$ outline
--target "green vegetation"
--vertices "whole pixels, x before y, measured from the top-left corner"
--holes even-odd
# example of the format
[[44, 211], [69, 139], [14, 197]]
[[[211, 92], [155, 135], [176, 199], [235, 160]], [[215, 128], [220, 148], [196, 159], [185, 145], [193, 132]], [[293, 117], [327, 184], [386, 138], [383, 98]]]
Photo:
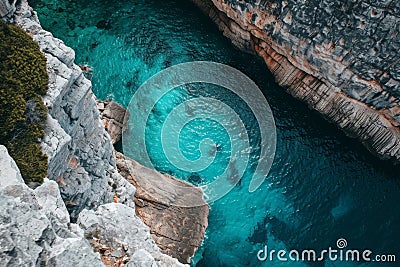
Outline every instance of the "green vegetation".
[[16, 162], [26, 183], [37, 183], [41, 184], [47, 175], [47, 156], [42, 153], [40, 145], [40, 140], [44, 135], [44, 123], [46, 118], [47, 110], [40, 97], [46, 94], [48, 83], [48, 75], [46, 69], [46, 58], [40, 51], [38, 44], [32, 40], [32, 38], [17, 26], [6, 24], [0, 20], [0, 133], [0, 143], [5, 145]]

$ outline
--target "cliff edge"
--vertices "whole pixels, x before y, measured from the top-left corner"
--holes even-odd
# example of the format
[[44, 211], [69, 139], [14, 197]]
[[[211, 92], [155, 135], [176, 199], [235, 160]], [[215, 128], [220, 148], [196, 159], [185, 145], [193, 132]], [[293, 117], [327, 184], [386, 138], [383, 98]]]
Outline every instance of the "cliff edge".
[[91, 88], [91, 82], [85, 78], [80, 68], [74, 63], [75, 57], [74, 51], [50, 33], [42, 29], [35, 12], [30, 8], [26, 0], [16, 1], [0, 0], [0, 17], [10, 23], [18, 25], [30, 35], [39, 45], [41, 52], [47, 57], [47, 70], [49, 78], [49, 88], [43, 100], [48, 109], [48, 114], [45, 126], [45, 135], [42, 141], [42, 150], [48, 157], [48, 177], [43, 185], [34, 190], [25, 185], [17, 166], [4, 147], [0, 147], [0, 169], [0, 182], [0, 203], [1, 231], [0, 262], [1, 266], [147, 266], [185, 266], [176, 259], [163, 253], [151, 237], [150, 230], [135, 213], [134, 193], [137, 189], [117, 172], [115, 153], [110, 136], [105, 129], [96, 106], [96, 101]]
[[398, 52], [400, 48], [400, 5], [398, 1], [382, 0], [378, 1], [362, 0], [353, 1], [341, 0], [308, 0], [304, 1], [284, 0], [191, 0], [196, 4], [217, 24], [225, 36], [232, 40], [232, 43], [242, 50], [261, 56], [279, 84], [292, 95], [308, 104], [310, 108], [316, 110], [328, 120], [339, 126], [349, 136], [358, 138], [369, 150], [382, 159], [400, 163], [400, 56]]

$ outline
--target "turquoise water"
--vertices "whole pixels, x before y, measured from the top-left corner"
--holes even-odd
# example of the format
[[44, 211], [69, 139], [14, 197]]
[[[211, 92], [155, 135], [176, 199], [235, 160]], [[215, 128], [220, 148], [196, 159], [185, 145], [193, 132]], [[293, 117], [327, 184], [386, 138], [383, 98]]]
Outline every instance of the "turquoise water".
[[[94, 73], [92, 81], [95, 94], [101, 99], [110, 98], [126, 106], [139, 86], [157, 72], [175, 64], [197, 60], [215, 61], [235, 67], [253, 79], [261, 88], [273, 111], [277, 128], [277, 148], [275, 160], [266, 182], [252, 194], [247, 189], [258, 152], [259, 132], [254, 117], [246, 106], [234, 95], [205, 84], [199, 86], [178, 88], [167, 95], [157, 104], [147, 124], [146, 137], [150, 157], [157, 168], [198, 185], [211, 181], [214, 174], [222, 169], [227, 164], [231, 148], [229, 138], [219, 124], [212, 120], [194, 121], [182, 129], [179, 142], [183, 155], [190, 159], [200, 158], [198, 146], [200, 140], [207, 137], [220, 144], [213, 165], [204, 171], [193, 173], [176, 169], [164, 156], [160, 140], [162, 123], [172, 108], [185, 100], [201, 96], [212, 96], [231, 105], [246, 123], [246, 127], [252, 146], [250, 163], [242, 180], [229, 194], [211, 205], [207, 235], [202, 246], [196, 254], [193, 265], [204, 266], [295, 266], [295, 263], [259, 262], [256, 253], [266, 245], [271, 249], [314, 249], [318, 251], [335, 246], [337, 238], [346, 238], [350, 248], [369, 249], [376, 254], [396, 254], [400, 259], [400, 212], [397, 207], [400, 200], [399, 172], [389, 165], [379, 162], [355, 141], [344, 136], [341, 132], [287, 94], [273, 82], [273, 78], [260, 59], [240, 52], [233, 47], [201, 12], [188, 1], [63, 1], [48, 0], [31, 2], [38, 14], [44, 28], [50, 30], [76, 51], [76, 63], [93, 65]], [[302, 266], [357, 266], [356, 263], [325, 262], [311, 264], [297, 263]], [[377, 265], [364, 263], [367, 267]]]

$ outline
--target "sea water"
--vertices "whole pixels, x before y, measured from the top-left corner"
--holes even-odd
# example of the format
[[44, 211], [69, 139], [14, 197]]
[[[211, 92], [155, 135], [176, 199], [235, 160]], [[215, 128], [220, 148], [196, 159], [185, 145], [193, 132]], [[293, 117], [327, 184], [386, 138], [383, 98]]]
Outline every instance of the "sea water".
[[[213, 162], [206, 170], [193, 173], [175, 168], [164, 155], [161, 143], [161, 133], [163, 122], [174, 107], [186, 100], [198, 97], [213, 97], [231, 105], [244, 121], [252, 147], [250, 162], [242, 179], [226, 196], [210, 204], [209, 225], [204, 241], [193, 259], [194, 266], [359, 266], [353, 262], [299, 262], [259, 261], [256, 254], [266, 246], [271, 250], [313, 249], [319, 251], [331, 247], [336, 248], [336, 241], [340, 238], [346, 238], [349, 247], [362, 250], [369, 249], [376, 254], [397, 254], [400, 261], [400, 211], [398, 207], [400, 200], [399, 173], [390, 165], [378, 161], [357, 142], [344, 136], [342, 132], [286, 93], [277, 85], [262, 60], [255, 56], [243, 53], [234, 48], [205, 15], [189, 1], [177, 1], [138, 0], [118, 1], [36, 0], [31, 2], [36, 11], [43, 26], [75, 50], [77, 64], [93, 66], [93, 91], [99, 99], [111, 99], [126, 106], [139, 86], [153, 75], [166, 68], [180, 63], [200, 60], [223, 63], [238, 69], [253, 79], [261, 89], [273, 112], [277, 129], [277, 144], [275, 160], [267, 179], [256, 192], [250, 193], [248, 187], [259, 151], [260, 133], [252, 113], [241, 100], [227, 90], [206, 84], [176, 88], [162, 98], [152, 111], [146, 125], [146, 146], [150, 148], [148, 152], [155, 168], [197, 185], [206, 184], [228, 164], [231, 148], [230, 138], [225, 129], [213, 120], [195, 120], [181, 128], [179, 144], [182, 154], [191, 161], [200, 158], [199, 142], [207, 137], [219, 146]], [[363, 266], [376, 266], [364, 261]]]

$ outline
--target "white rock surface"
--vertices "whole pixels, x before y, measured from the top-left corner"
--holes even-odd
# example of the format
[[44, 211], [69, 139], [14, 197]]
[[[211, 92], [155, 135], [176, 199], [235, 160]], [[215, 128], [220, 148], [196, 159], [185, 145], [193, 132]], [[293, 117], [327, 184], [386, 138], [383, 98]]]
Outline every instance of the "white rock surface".
[[[56, 38], [49, 32], [43, 30], [34, 11], [29, 6], [26, 0], [22, 0], [18, 6], [14, 18], [15, 23], [29, 33], [38, 44], [47, 59], [47, 69], [49, 76], [49, 88], [44, 100], [49, 112], [45, 130], [45, 135], [42, 145], [43, 151], [49, 156], [49, 168], [48, 177], [58, 183], [64, 201], [68, 207], [72, 220], [75, 221], [80, 211], [85, 208], [94, 209], [102, 204], [112, 202], [116, 191], [111, 186], [115, 177], [116, 168], [114, 151], [109, 136], [100, 120], [91, 86], [91, 82], [84, 77], [82, 71], [74, 62], [75, 52], [60, 40]], [[125, 200], [134, 194], [129, 194], [120, 198]]]
[[61, 196], [57, 183], [46, 179], [42, 185], [33, 190], [25, 184], [18, 168], [14, 161], [9, 155], [6, 148], [0, 145], [0, 266], [83, 266], [104, 266], [98, 253], [94, 252], [88, 241], [84, 238], [83, 231], [75, 224], [70, 224], [70, 217]]
[[2, 145], [0, 145], [0, 177], [2, 177], [2, 179], [0, 179], [0, 188], [7, 187], [5, 186], [16, 184], [24, 183], [24, 181], [18, 168], [15, 162], [9, 155], [6, 147]]
[[[23, 183], [8, 186], [0, 188], [0, 266], [80, 266], [84, 267], [89, 266], [105, 266], [102, 262], [99, 254], [94, 252], [88, 241], [84, 238], [82, 230], [77, 231], [77, 225], [70, 224], [69, 215], [63, 202], [60, 195], [57, 183], [46, 179], [45, 183], [41, 186], [33, 190], [29, 188]], [[5, 178], [0, 174], [0, 179]]]
[[100, 206], [97, 211], [89, 210], [83, 210], [80, 214], [78, 220], [78, 224], [84, 231], [85, 235], [89, 240], [96, 251], [102, 251], [102, 256], [116, 261], [120, 260], [126, 262], [128, 266], [185, 266], [174, 259], [161, 253], [154, 241], [151, 237], [149, 229], [135, 214], [135, 210], [119, 203], [111, 203]]
[[12, 0], [10, 1], [6, 0], [4, 1], [0, 1], [0, 18], [7, 17], [11, 16], [15, 11], [16, 8], [15, 5], [17, 1], [18, 0]]

